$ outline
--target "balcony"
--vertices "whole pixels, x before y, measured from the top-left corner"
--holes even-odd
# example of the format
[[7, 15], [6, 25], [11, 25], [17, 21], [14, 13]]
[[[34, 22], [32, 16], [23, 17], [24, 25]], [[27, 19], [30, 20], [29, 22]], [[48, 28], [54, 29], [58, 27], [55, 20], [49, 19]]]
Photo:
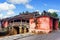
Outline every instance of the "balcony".
[[19, 22], [15, 22], [13, 23], [9, 23], [10, 26], [16, 26], [25, 25], [29, 25], [29, 23], [21, 22], [23, 23]]

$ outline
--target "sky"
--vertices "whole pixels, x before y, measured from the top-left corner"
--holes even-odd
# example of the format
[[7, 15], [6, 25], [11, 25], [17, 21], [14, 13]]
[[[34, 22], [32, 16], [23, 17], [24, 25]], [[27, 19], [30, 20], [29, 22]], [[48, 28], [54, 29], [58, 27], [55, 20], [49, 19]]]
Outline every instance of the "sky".
[[60, 0], [0, 0], [0, 19], [10, 17], [17, 15], [20, 15], [18, 14], [24, 12], [29, 11], [30, 12], [39, 11], [40, 15], [42, 13], [40, 12], [44, 12], [42, 11], [45, 10], [49, 12], [57, 12], [58, 16], [60, 16]]

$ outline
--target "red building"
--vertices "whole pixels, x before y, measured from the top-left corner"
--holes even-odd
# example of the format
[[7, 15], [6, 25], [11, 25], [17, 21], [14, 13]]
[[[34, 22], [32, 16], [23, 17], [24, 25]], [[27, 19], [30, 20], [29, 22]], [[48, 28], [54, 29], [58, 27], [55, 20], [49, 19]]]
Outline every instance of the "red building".
[[[29, 32], [36, 32], [37, 33], [42, 31], [43, 32], [47, 33], [54, 30], [58, 30], [58, 21], [59, 19], [55, 17], [51, 16], [52, 15], [48, 12], [46, 12], [44, 11], [40, 16], [39, 12], [33, 12], [31, 13], [27, 12], [17, 15], [16, 16], [3, 19], [2, 18], [1, 24], [2, 22], [2, 26], [3, 28], [12, 27], [12, 31], [13, 29], [16, 30], [16, 31], [19, 35], [20, 31], [20, 27], [21, 27], [23, 28], [21, 29], [25, 28], [25, 25], [27, 29], [28, 27]], [[22, 31], [23, 31], [24, 30], [22, 30]]]
[[[35, 16], [34, 15], [39, 15], [39, 13], [38, 12], [32, 12], [32, 13], [31, 12], [24, 12], [19, 14], [20, 14], [13, 17], [5, 18], [1, 20], [1, 26], [3, 29], [5, 28], [6, 29], [8, 30], [8, 33], [9, 31], [14, 34], [26, 33], [24, 31], [26, 30], [26, 32], [29, 32], [29, 19]], [[11, 32], [11, 31], [13, 31], [13, 32]], [[10, 31], [10, 30], [12, 30]], [[8, 30], [9, 29], [9, 30]]]
[[44, 11], [42, 14], [36, 17], [32, 18], [30, 18], [30, 30], [28, 31], [33, 32], [37, 32], [35, 33], [41, 32], [41, 31], [45, 33], [49, 33], [49, 32], [54, 30], [58, 30], [58, 21], [59, 19], [55, 17], [51, 16], [51, 14], [47, 12]]

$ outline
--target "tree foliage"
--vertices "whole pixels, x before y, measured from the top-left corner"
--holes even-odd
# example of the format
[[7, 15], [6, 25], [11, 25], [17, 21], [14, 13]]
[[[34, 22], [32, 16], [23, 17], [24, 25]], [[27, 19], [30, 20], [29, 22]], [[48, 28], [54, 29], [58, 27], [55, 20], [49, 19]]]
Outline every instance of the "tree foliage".
[[[54, 12], [50, 14], [52, 15], [50, 16], [57, 17], [58, 17], [58, 14], [55, 12]], [[59, 22], [59, 29], [60, 27], [60, 20]]]
[[51, 16], [55, 17], [59, 17], [58, 16], [57, 12], [53, 12], [52, 14], [51, 12]]

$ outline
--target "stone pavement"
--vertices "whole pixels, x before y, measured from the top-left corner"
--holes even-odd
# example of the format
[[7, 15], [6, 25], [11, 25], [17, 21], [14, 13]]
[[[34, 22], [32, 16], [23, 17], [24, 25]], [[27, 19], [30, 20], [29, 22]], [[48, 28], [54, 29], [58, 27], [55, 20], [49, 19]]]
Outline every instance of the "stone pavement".
[[25, 34], [20, 34], [9, 36], [7, 36], [0, 38], [0, 40], [15, 40], [19, 39], [30, 36], [33, 34], [27, 33]]
[[5, 37], [1, 38], [0, 39], [1, 40], [60, 40], [60, 30], [56, 31], [53, 32], [48, 34], [44, 34], [34, 35], [28, 34], [30, 33], [25, 34], [21, 34], [10, 36]]
[[60, 30], [58, 31], [57, 31], [47, 34], [36, 35], [28, 37], [21, 39], [17, 39], [20, 40], [60, 40]]

